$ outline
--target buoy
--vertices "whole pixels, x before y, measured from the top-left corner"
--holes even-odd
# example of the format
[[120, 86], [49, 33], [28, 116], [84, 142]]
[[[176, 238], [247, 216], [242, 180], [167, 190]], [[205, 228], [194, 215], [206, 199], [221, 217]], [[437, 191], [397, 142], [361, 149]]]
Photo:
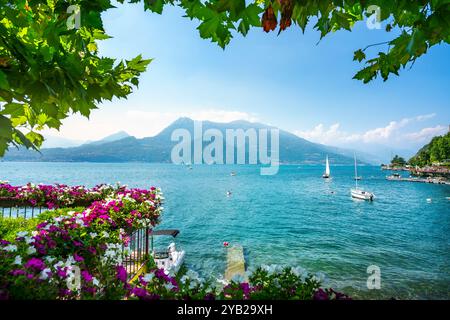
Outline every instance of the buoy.
[[428, 203], [432, 202], [432, 199], [431, 198], [427, 198], [426, 200]]
[[227, 241], [223, 242], [223, 246], [226, 247], [230, 246], [229, 245], [229, 242], [225, 242]]

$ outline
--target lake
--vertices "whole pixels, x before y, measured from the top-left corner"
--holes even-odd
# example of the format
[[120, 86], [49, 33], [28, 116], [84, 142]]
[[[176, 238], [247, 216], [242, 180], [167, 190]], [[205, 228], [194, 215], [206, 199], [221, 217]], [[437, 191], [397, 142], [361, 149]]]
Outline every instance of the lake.
[[[166, 199], [160, 228], [176, 228], [182, 230], [176, 242], [187, 252], [186, 264], [206, 276], [218, 276], [224, 273], [226, 265], [226, 251], [223, 246], [224, 241], [243, 245], [249, 269], [262, 264], [274, 264], [300, 266], [313, 273], [320, 271], [326, 275], [325, 283], [357, 298], [450, 299], [450, 199], [450, 186], [390, 181], [385, 180], [387, 172], [373, 166], [360, 166], [358, 174], [362, 176], [361, 186], [375, 193], [377, 199], [372, 203], [352, 200], [348, 191], [354, 184], [352, 166], [331, 166], [332, 181], [325, 181], [321, 177], [325, 167], [312, 165], [281, 165], [279, 175], [262, 177], [258, 166], [199, 165], [190, 170], [186, 167], [167, 164], [121, 163], [28, 163], [0, 162], [0, 180], [7, 180], [14, 185], [29, 183], [57, 183], [92, 186], [101, 183], [121, 183], [133, 187], [147, 188], [151, 186], [161, 187]], [[366, 283], [368, 276], [367, 267], [377, 265], [381, 271], [381, 290], [368, 290]], [[229, 175], [234, 170], [237, 176]], [[233, 194], [227, 198], [227, 191]]]

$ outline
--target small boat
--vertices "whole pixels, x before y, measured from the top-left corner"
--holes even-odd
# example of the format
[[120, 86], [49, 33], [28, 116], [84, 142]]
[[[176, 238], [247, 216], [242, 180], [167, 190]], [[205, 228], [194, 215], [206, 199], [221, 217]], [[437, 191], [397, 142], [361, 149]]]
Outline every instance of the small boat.
[[401, 175], [397, 173], [393, 173], [393, 174], [386, 177], [387, 180], [401, 180]]
[[231, 191], [227, 191], [227, 197], [229, 197], [233, 194], [232, 193]]
[[151, 240], [151, 253], [157, 268], [162, 269], [167, 273], [176, 274], [179, 270], [184, 261], [185, 254], [185, 250], [177, 250], [175, 242], [171, 242], [165, 249], [161, 249], [157, 250], [154, 247], [154, 236], [171, 236], [174, 238], [179, 234], [179, 230], [154, 230], [150, 232]]
[[325, 179], [329, 179], [330, 177], [330, 170], [328, 156], [327, 154], [326, 159], [326, 166], [325, 173], [321, 176]]
[[232, 171], [230, 175], [232, 176], [236, 176], [237, 174], [237, 173], [233, 171], [233, 173]]
[[357, 176], [353, 178], [355, 179], [353, 180], [359, 180], [357, 181], [362, 180], [362, 177], [361, 176]]
[[363, 190], [358, 187], [358, 183], [357, 166], [356, 155], [355, 153], [354, 158], [355, 175], [354, 177], [355, 183], [355, 187], [350, 190], [352, 198], [369, 201], [373, 201], [375, 196], [374, 194], [368, 191]]
[[370, 192], [365, 191], [360, 189], [351, 189], [351, 196], [354, 198], [362, 200], [373, 201], [374, 197], [374, 194]]

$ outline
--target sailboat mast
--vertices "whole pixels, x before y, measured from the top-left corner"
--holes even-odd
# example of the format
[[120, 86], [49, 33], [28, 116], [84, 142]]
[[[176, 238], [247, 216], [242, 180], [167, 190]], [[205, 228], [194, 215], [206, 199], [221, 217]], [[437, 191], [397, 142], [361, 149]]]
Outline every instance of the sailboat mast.
[[356, 190], [358, 187], [358, 182], [357, 184], [358, 179], [356, 178], [358, 178], [357, 173], [357, 166], [356, 157], [356, 153], [354, 153], [354, 164], [355, 176], [355, 180]]

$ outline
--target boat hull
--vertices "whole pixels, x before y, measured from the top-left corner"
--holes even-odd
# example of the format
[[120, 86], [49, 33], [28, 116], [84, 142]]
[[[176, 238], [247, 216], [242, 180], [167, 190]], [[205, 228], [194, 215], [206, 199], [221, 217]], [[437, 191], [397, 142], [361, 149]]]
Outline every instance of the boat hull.
[[373, 201], [374, 197], [374, 194], [366, 191], [354, 189], [352, 189], [351, 192], [351, 196], [356, 199], [364, 200], [369, 201]]

